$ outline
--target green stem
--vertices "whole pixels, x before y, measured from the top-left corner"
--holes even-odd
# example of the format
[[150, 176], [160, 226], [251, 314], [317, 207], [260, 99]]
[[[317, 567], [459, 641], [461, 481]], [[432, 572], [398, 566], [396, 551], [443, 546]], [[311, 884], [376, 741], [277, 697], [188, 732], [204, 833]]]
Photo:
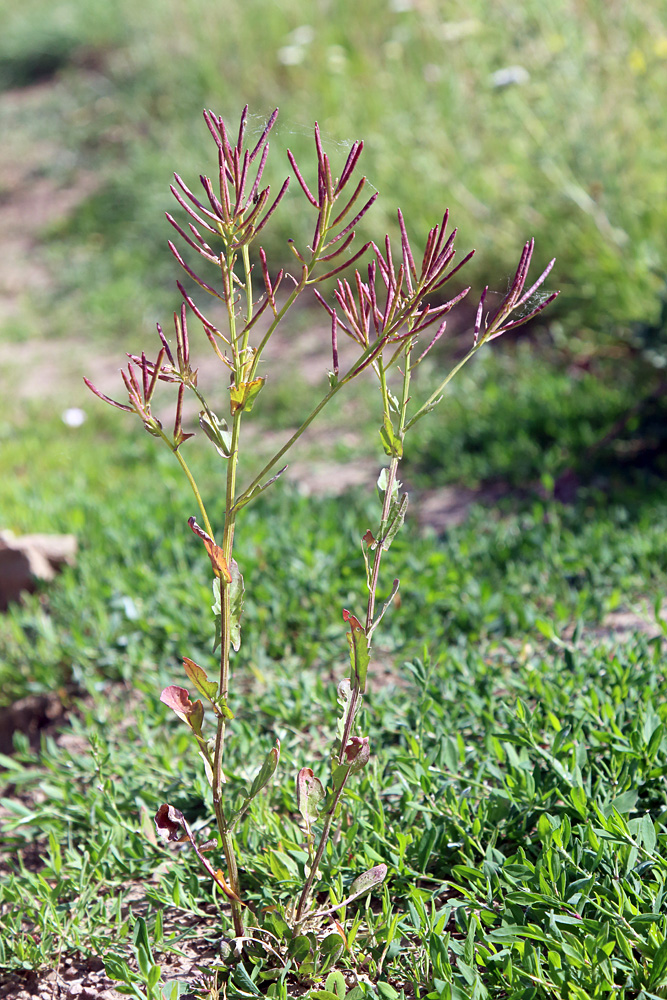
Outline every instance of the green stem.
[[348, 773], [334, 796], [330, 807], [327, 812], [318, 848], [302, 891], [298, 904], [295, 921], [296, 928], [303, 919], [303, 913], [307, 905], [309, 893], [324, 852], [337, 806], [339, 802], [349, 776], [349, 769]]
[[343, 386], [354, 377], [359, 368], [372, 353], [376, 349], [376, 345], [370, 345], [350, 368], [346, 374], [335, 384], [285, 444], [270, 460], [237, 499], [236, 504], [246, 501], [265, 477], [274, 467], [299, 438], [321, 411]]
[[[302, 921], [311, 888], [328, 840], [335, 811], [349, 776], [349, 771], [337, 792], [325, 820], [316, 854], [300, 897], [296, 915], [296, 927]], [[383, 550], [381, 541], [377, 546], [370, 580], [365, 632], [367, 636], [372, 628], [377, 586]], [[359, 687], [355, 685], [352, 689], [346, 715], [339, 751], [338, 764], [343, 764], [345, 757], [345, 752], [361, 695]], [[390, 463], [383, 503], [381, 521], [384, 526], [388, 519], [399, 460], [399, 456], [393, 456]], [[402, 443], [405, 431], [405, 420], [409, 395], [410, 371], [410, 352], [408, 347], [406, 351], [406, 358], [398, 433]], [[389, 398], [385, 370], [380, 356], [377, 360], [376, 369], [380, 380], [383, 402], [383, 417], [390, 418]]]
[[405, 432], [411, 427], [428, 412], [436, 402], [449, 382], [458, 372], [473, 356], [482, 345], [483, 341], [481, 339], [465, 356], [462, 360], [458, 362], [436, 389], [416, 412], [404, 427]]
[[165, 434], [160, 429], [160, 435], [175, 456], [179, 463], [189, 482], [195, 497], [204, 522], [205, 531], [213, 538], [213, 531], [200, 493], [195, 480], [187, 464], [181, 454], [179, 449], [175, 448], [173, 444]]
[[[230, 887], [236, 895], [240, 897], [240, 884], [233, 842], [223, 809], [223, 771], [222, 766], [226, 729], [226, 717], [221, 714], [217, 718], [212, 788], [214, 807], [228, 869]], [[237, 410], [233, 416], [230, 454], [227, 465], [226, 502], [226, 511], [222, 543], [223, 554], [227, 565], [231, 567], [235, 524], [234, 499], [242, 410]], [[221, 632], [219, 694], [226, 702], [229, 692], [231, 625], [230, 587], [221, 581], [220, 593], [221, 599]], [[230, 899], [235, 934], [242, 937], [244, 928], [241, 904], [236, 900]]]

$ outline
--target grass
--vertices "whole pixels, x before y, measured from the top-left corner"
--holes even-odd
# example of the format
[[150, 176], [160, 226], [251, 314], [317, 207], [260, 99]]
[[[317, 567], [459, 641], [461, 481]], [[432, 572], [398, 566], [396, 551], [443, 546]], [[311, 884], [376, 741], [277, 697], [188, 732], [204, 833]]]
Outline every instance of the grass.
[[[418, 424], [402, 473], [412, 497], [407, 525], [387, 555], [387, 579], [401, 577], [400, 597], [379, 628], [360, 730], [371, 735], [373, 762], [346, 795], [340, 823], [324, 857], [321, 906], [342, 901], [359, 873], [384, 862], [390, 870], [381, 889], [336, 911], [346, 948], [328, 921], [305, 929], [287, 948], [288, 976], [258, 947], [235, 969], [225, 995], [400, 1000], [666, 997], [667, 756], [663, 596], [667, 581], [664, 410], [658, 387], [664, 352], [664, 72], [667, 44], [655, 5], [499, 4], [351, 4], [313, 6], [304, 25], [303, 5], [255, 0], [213, 12], [203, 1], [99, 4], [28, 1], [1, 5], [0, 114], [25, 186], [45, 183], [54, 196], [80, 185], [80, 202], [44, 225], [30, 221], [31, 256], [52, 278], [42, 286], [30, 270], [0, 329], [5, 344], [63, 336], [78, 366], [77, 344], [135, 349], [142, 330], [174, 305], [164, 212], [174, 167], [189, 181], [213, 167], [199, 111], [206, 106], [233, 117], [247, 99], [257, 129], [277, 102], [282, 112], [273, 152], [283, 165], [287, 145], [303, 159], [317, 118], [335, 159], [363, 136], [368, 179], [382, 191], [375, 218], [392, 229], [386, 206], [400, 202], [413, 233], [425, 232], [448, 202], [464, 248], [478, 242], [477, 280], [501, 291], [518, 248], [533, 234], [542, 262], [555, 253], [561, 297], [545, 331], [487, 353], [454, 382], [434, 421]], [[79, 541], [78, 564], [0, 618], [0, 710], [31, 696], [54, 695], [65, 711], [60, 731], [46, 730], [37, 744], [18, 731], [3, 768], [0, 966], [7, 976], [101, 954], [110, 976], [144, 999], [161, 979], [166, 1000], [191, 987], [214, 998], [229, 956], [227, 909], [187, 851], [157, 845], [152, 818], [160, 802], [174, 803], [203, 837], [212, 826], [207, 787], [185, 736], [158, 697], [164, 685], [180, 681], [182, 655], [212, 664], [209, 568], [186, 524], [195, 504], [182, 494], [176, 463], [122, 418], [87, 400], [85, 425], [66, 429], [58, 410], [82, 400], [68, 387], [67, 399], [6, 407], [0, 427], [2, 526], [19, 531], [75, 532]], [[238, 827], [244, 899], [279, 939], [285, 935], [285, 906], [303, 883], [307, 858], [292, 779], [304, 765], [322, 774], [337, 708], [335, 687], [348, 668], [341, 610], [359, 606], [364, 568], [357, 541], [375, 517], [371, 489], [320, 499], [280, 482], [245, 511], [237, 545], [247, 592], [227, 780], [240, 797], [276, 736], [282, 743], [280, 770]], [[305, 461], [364, 459], [379, 467], [377, 421], [363, 388], [306, 444]], [[413, 517], [421, 490], [482, 489], [465, 522], [437, 534]], [[263, 428], [275, 433], [292, 426], [311, 394], [307, 378], [292, 371], [261, 394]], [[302, 207], [293, 191], [275, 247], [306, 232]], [[7, 396], [32, 374], [16, 351], [2, 368]], [[620, 611], [654, 623], [627, 635], [613, 632]], [[220, 469], [194, 458], [201, 482], [215, 490]], [[509, 66], [526, 70], [505, 87], [492, 74]], [[15, 197], [11, 172], [0, 173], [0, 196]], [[427, 396], [434, 375], [425, 364], [418, 388]], [[571, 502], [558, 502], [563, 482], [577, 484]], [[502, 499], [483, 501], [489, 483]], [[262, 464], [260, 438], [250, 463]]]
[[[448, 204], [461, 233], [461, 249], [478, 246], [477, 280], [502, 290], [508, 267], [528, 235], [534, 235], [542, 262], [555, 254], [561, 297], [550, 322], [575, 347], [628, 338], [634, 321], [656, 321], [664, 278], [665, 222], [660, 180], [665, 159], [664, 118], [667, 41], [654, 4], [644, 2], [609, 13], [607, 6], [561, 0], [546, 11], [538, 4], [451, 4], [445, 12], [436, 5], [341, 3], [333, 19], [327, 8], [313, 7], [305, 25], [302, 6], [254, 0], [240, 11], [228, 4], [214, 15], [202, 0], [182, 4], [153, 0], [140, 8], [123, 1], [102, 12], [88, 0], [47, 5], [36, 0], [7, 10], [0, 54], [0, 82], [15, 87], [51, 76], [59, 93], [58, 109], [46, 120], [39, 106], [24, 112], [20, 125], [41, 140], [68, 135], [61, 155], [50, 155], [44, 169], [53, 170], [64, 157], [72, 168], [95, 172], [99, 184], [69, 217], [53, 223], [46, 235], [59, 289], [59, 306], [48, 325], [61, 331], [94, 327], [98, 336], [114, 334], [139, 317], [167, 307], [164, 209], [170, 208], [167, 187], [175, 168], [189, 181], [214, 168], [199, 112], [209, 106], [232, 119], [247, 100], [257, 129], [276, 103], [282, 108], [271, 175], [275, 184], [287, 166], [284, 149], [289, 145], [301, 159], [311, 144], [312, 122], [318, 119], [333, 154], [339, 146], [341, 162], [352, 139], [366, 139], [365, 168], [372, 184], [382, 192], [372, 231], [396, 228], [392, 205], [400, 204], [415, 236], [426, 233]], [[269, 251], [287, 260], [286, 238], [307, 236], [302, 202], [294, 190], [286, 203], [285, 224]], [[493, 73], [518, 66], [515, 84], [501, 85]]]
[[[654, 472], [608, 501], [597, 480], [569, 507], [520, 490], [492, 510], [479, 505], [464, 524], [438, 537], [411, 524], [391, 549], [387, 572], [401, 577], [401, 604], [383, 621], [362, 729], [372, 735], [374, 767], [346, 797], [343, 823], [324, 861], [332, 898], [340, 899], [355, 875], [382, 860], [390, 866], [386, 889], [338, 914], [351, 951], [334, 966], [368, 975], [386, 997], [401, 996], [558, 996], [565, 982], [572, 996], [661, 994], [666, 817], [663, 788], [667, 750], [660, 639], [599, 640], [588, 630], [615, 609], [657, 597], [665, 588], [664, 498]], [[12, 792], [3, 799], [6, 875], [0, 893], [4, 924], [0, 962], [8, 970], [58, 966], [65, 955], [102, 954], [109, 973], [142, 988], [142, 924], [167, 981], [177, 975], [178, 953], [199, 954], [209, 972], [226, 921], [188, 854], [173, 855], [155, 843], [151, 815], [168, 800], [204, 830], [210, 822], [204, 783], [187, 753], [187, 739], [158, 700], [162, 686], [178, 679], [183, 652], [204, 664], [211, 658], [208, 571], [185, 526], [193, 504], [177, 490], [177, 469], [171, 458], [114, 413], [93, 411], [81, 429], [66, 428], [56, 416], [35, 410], [3, 437], [1, 504], [16, 531], [76, 531], [81, 544], [79, 559], [49, 590], [13, 607], [0, 624], [3, 701], [56, 690], [67, 708], [66, 739], [47, 737], [37, 751], [18, 733], [14, 755], [1, 760]], [[228, 770], [232, 787], [242, 788], [277, 735], [282, 743], [281, 771], [238, 830], [246, 898], [282, 934], [281, 911], [303, 878], [303, 834], [295, 822], [292, 777], [304, 764], [320, 770], [336, 711], [335, 684], [346, 669], [341, 607], [356, 607], [363, 570], [355, 541], [372, 517], [367, 494], [315, 500], [279, 484], [248, 510], [237, 550], [248, 588], [243, 645], [236, 661], [240, 684]], [[523, 352], [510, 352], [474, 372], [480, 448], [471, 466], [470, 382], [461, 381], [447, 405], [439, 482], [452, 482], [454, 455], [470, 484], [520, 465], [527, 435], [506, 436], [501, 460], [497, 421], [521, 425], [536, 377]], [[559, 373], [542, 377], [544, 425], [577, 426], [577, 436], [560, 440], [571, 456], [598, 431], [587, 394], [564, 394]], [[290, 960], [304, 983], [326, 981], [326, 954], [306, 934]], [[251, 954], [250, 982], [276, 996], [288, 995], [263, 954]], [[610, 419], [624, 402], [622, 389], [601, 387]], [[435, 446], [428, 432], [415, 440], [417, 457]], [[515, 390], [497, 398], [500, 369]], [[412, 466], [416, 480], [427, 484], [420, 456]], [[231, 991], [253, 992], [239, 972]], [[198, 470], [212, 484], [217, 473], [213, 463]]]

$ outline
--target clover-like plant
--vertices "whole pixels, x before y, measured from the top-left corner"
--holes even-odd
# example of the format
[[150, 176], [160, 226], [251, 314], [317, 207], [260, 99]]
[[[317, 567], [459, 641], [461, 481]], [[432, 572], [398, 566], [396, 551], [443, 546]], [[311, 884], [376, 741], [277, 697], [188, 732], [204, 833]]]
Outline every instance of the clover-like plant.
[[[397, 478], [407, 432], [437, 405], [450, 379], [487, 342], [531, 319], [557, 295], [542, 295], [533, 309], [529, 305], [553, 266], [553, 260], [529, 289], [525, 288], [534, 241], [525, 244], [511, 287], [491, 316], [485, 312], [486, 288], [480, 299], [470, 349], [425, 401], [414, 403], [411, 388], [413, 373], [445, 331], [447, 314], [471, 289], [465, 288], [446, 298], [445, 287], [470, 259], [473, 251], [455, 264], [455, 230], [448, 232], [448, 212], [428, 234], [420, 260], [415, 258], [401, 211], [397, 212], [401, 247], [395, 256], [388, 236], [379, 247], [371, 241], [357, 248], [355, 228], [371, 207], [378, 194], [365, 198], [366, 178], [354, 179], [364, 143], [354, 142], [338, 177], [334, 176], [316, 124], [314, 130], [317, 178], [311, 190], [291, 151], [288, 156], [294, 175], [316, 218], [309, 247], [288, 243], [296, 264], [296, 276], [271, 271], [259, 238], [288, 190], [288, 177], [275, 198], [261, 184], [276, 110], [252, 150], [246, 146], [247, 107], [243, 112], [236, 141], [231, 140], [223, 119], [205, 111], [204, 119], [218, 150], [217, 179], [200, 178], [204, 196], [198, 197], [177, 174], [171, 191], [186, 217], [184, 223], [167, 216], [180, 238], [208, 267], [212, 276], [197, 273], [171, 241], [170, 249], [188, 276], [216, 302], [224, 321], [209, 317], [179, 281], [182, 305], [174, 316], [175, 348], [158, 325], [160, 345], [156, 358], [133, 354], [122, 376], [129, 402], [111, 400], [87, 381], [93, 392], [111, 405], [138, 415], [147, 431], [171, 449], [192, 489], [199, 513], [188, 520], [191, 529], [204, 545], [212, 566], [219, 670], [214, 680], [193, 660], [184, 656], [184, 672], [198, 697], [193, 701], [187, 688], [172, 685], [160, 697], [190, 729], [210, 784], [213, 807], [225, 866], [209, 862], [182, 812], [165, 802], [156, 815], [157, 830], [167, 839], [190, 842], [207, 874], [228, 899], [238, 948], [248, 939], [233, 833], [252, 801], [271, 779], [279, 762], [279, 741], [270, 749], [242, 801], [229, 801], [224, 775], [225, 740], [233, 731], [232, 655], [240, 646], [245, 581], [234, 557], [235, 526], [244, 509], [286, 470], [275, 468], [326, 404], [356, 377], [369, 369], [378, 380], [382, 414], [379, 438], [388, 460], [377, 481], [382, 504], [378, 524], [360, 539], [366, 570], [366, 606], [363, 615], [344, 610], [351, 665], [349, 676], [338, 685], [341, 714], [331, 753], [331, 771], [327, 786], [305, 765], [296, 777], [297, 798], [310, 858], [302, 889], [289, 915], [296, 938], [307, 921], [329, 914], [378, 885], [387, 873], [382, 863], [357, 877], [347, 898], [335, 906], [313, 912], [313, 889], [330, 831], [349, 780], [367, 765], [371, 752], [369, 737], [353, 732], [364, 694], [374, 633], [399, 589], [397, 579], [376, 612], [382, 559], [404, 521], [408, 500]], [[265, 376], [258, 369], [269, 340], [299, 297], [310, 287], [331, 318], [332, 364], [327, 388], [317, 406], [250, 483], [237, 483], [242, 422], [260, 402]], [[200, 428], [218, 452], [225, 474], [225, 517], [215, 526], [182, 451], [194, 432], [182, 428], [185, 393], [196, 397]], [[188, 322], [194, 316], [229, 379], [227, 413], [215, 413], [198, 387], [198, 371], [191, 361]], [[157, 382], [172, 383], [176, 389], [174, 427], [167, 431], [151, 408]], [[356, 345], [354, 361], [341, 372], [337, 337], [342, 333]], [[331, 299], [316, 286], [337, 278]], [[214, 716], [213, 731], [205, 727], [204, 702]], [[364, 273], [352, 267], [363, 257], [369, 258]]]

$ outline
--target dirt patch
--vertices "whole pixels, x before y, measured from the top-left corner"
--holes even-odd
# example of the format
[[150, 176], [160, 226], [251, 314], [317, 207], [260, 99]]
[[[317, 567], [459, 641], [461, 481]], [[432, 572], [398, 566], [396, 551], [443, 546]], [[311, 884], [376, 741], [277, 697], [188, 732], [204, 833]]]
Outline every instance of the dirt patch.
[[[43, 250], [41, 235], [47, 227], [64, 218], [98, 187], [99, 177], [94, 173], [69, 166], [67, 148], [43, 137], [36, 141], [30, 138], [29, 131], [21, 126], [28, 117], [34, 121], [49, 113], [58, 84], [53, 82], [45, 82], [3, 93], [0, 97], [0, 122], [2, 126], [3, 141], [0, 150], [0, 227], [3, 265], [0, 274], [0, 323], [18, 314], [25, 299], [52, 287], [52, 278]], [[60, 164], [60, 169], [54, 172], [54, 164]]]

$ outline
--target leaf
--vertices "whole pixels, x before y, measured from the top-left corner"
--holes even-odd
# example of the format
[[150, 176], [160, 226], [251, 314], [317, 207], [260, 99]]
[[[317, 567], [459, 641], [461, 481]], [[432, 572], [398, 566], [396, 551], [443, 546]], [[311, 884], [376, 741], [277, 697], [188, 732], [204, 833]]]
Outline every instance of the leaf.
[[291, 940], [288, 945], [288, 952], [298, 966], [309, 956], [311, 949], [311, 943], [309, 937], [301, 933]]
[[191, 659], [184, 657], [183, 662], [185, 672], [197, 691], [214, 705], [218, 689], [217, 683], [208, 680], [206, 672]]
[[211, 411], [202, 410], [199, 414], [199, 422], [200, 426], [208, 438], [212, 441], [221, 457], [228, 458], [230, 455], [231, 437], [231, 433], [225, 420], [217, 417], [216, 414]]
[[383, 424], [380, 430], [381, 441], [385, 452], [389, 457], [394, 457], [401, 458], [403, 453], [403, 447], [402, 442], [395, 433], [389, 416], [385, 413]]
[[240, 962], [234, 967], [233, 981], [238, 990], [246, 995], [258, 996], [262, 995], [255, 983], [251, 979], [242, 963]]
[[174, 684], [163, 690], [159, 700], [172, 709], [178, 717], [188, 725], [197, 735], [201, 735], [201, 727], [204, 716], [202, 701], [191, 702], [187, 690]]
[[255, 400], [265, 381], [265, 377], [258, 377], [248, 382], [241, 382], [238, 386], [234, 385], [229, 387], [230, 395], [230, 407], [232, 415], [238, 410], [251, 411]]
[[654, 825], [649, 814], [647, 813], [641, 818], [640, 825], [640, 832], [643, 845], [649, 853], [653, 853], [657, 843], [657, 838]]
[[587, 797], [584, 789], [580, 786], [577, 786], [570, 789], [570, 799], [574, 807], [582, 818], [586, 818], [588, 814]]
[[314, 774], [313, 769], [304, 766], [299, 772], [297, 778], [297, 807], [308, 827], [317, 818], [320, 802], [325, 798], [325, 792], [321, 782]]
[[320, 955], [322, 962], [319, 971], [322, 976], [338, 959], [342, 953], [345, 945], [345, 941], [339, 933], [334, 931], [326, 936], [321, 942], [319, 947]]
[[[378, 477], [377, 483], [377, 487], [380, 499], [384, 504], [384, 498], [387, 487], [389, 476], [389, 469], [385, 467], [381, 471]], [[392, 490], [392, 497], [397, 497], [401, 484], [397, 479], [394, 479]]]
[[379, 542], [380, 540], [383, 550], [387, 551], [390, 547], [396, 535], [402, 526], [404, 522], [408, 504], [408, 493], [403, 493], [399, 500], [392, 499], [386, 523], [382, 523]]
[[225, 558], [222, 550], [214, 541], [197, 523], [195, 517], [189, 517], [188, 523], [194, 533], [203, 540], [206, 549], [212, 564], [215, 575], [221, 577], [227, 585], [231, 582], [231, 575]]
[[160, 837], [168, 842], [179, 841], [183, 836], [181, 830], [184, 826], [184, 817], [182, 812], [169, 804], [163, 803], [159, 808], [155, 816], [154, 820], [157, 832]]
[[348, 901], [369, 892], [374, 888], [383, 882], [387, 874], [387, 865], [382, 863], [375, 866], [358, 876], [353, 882], [350, 888], [350, 892], [348, 897]]
[[376, 984], [379, 996], [385, 1000], [396, 1000], [400, 995], [389, 982], [379, 981]]
[[396, 595], [399, 589], [400, 582], [397, 578], [393, 582], [391, 593], [385, 602], [380, 612], [373, 622], [368, 634], [369, 642], [373, 633], [381, 621]]
[[219, 888], [221, 888], [225, 896], [230, 899], [238, 902], [242, 902], [238, 896], [226, 881], [224, 874], [221, 869], [217, 869], [213, 874], [214, 881], [215, 881]]
[[358, 619], [347, 610], [343, 610], [343, 619], [351, 625], [351, 631], [347, 633], [347, 638], [350, 649], [351, 666], [350, 681], [351, 686], [358, 689], [362, 695], [365, 691], [367, 672], [370, 659], [369, 644], [365, 631]]
[[350, 773], [350, 765], [346, 764], [340, 764], [332, 769], [332, 777], [333, 787], [328, 807], [330, 808], [337, 794], [343, 786]]
[[244, 601], [244, 584], [243, 577], [239, 570], [236, 560], [232, 559], [231, 564], [230, 603], [230, 636], [233, 649], [238, 652], [241, 642], [241, 629], [240, 624], [243, 611]]
[[656, 953], [654, 957], [649, 982], [649, 986], [656, 987], [664, 985], [666, 980], [667, 966], [667, 941], [663, 941]]
[[277, 738], [275, 746], [268, 753], [259, 771], [255, 777], [248, 796], [248, 800], [251, 800], [268, 784], [276, 770], [280, 756], [280, 742]]
[[250, 489], [239, 497], [234, 504], [232, 509], [236, 511], [241, 509], [276, 481], [287, 469], [289, 465], [285, 465], [270, 479], [263, 484], [257, 483]]
[[329, 974], [325, 983], [325, 990], [336, 994], [339, 1000], [344, 1000], [346, 993], [346, 984], [343, 974], [339, 971], [334, 971]]
[[344, 752], [350, 769], [349, 771], [350, 775], [357, 773], [366, 766], [370, 758], [370, 752], [369, 737], [362, 737], [352, 736], [346, 746]]

